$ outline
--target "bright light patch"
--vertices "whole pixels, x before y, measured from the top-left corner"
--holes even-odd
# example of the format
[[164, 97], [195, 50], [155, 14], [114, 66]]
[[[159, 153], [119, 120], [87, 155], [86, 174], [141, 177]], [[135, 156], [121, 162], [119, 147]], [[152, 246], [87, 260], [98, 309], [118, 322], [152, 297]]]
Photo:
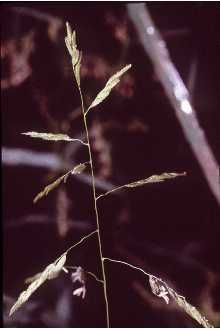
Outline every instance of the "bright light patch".
[[181, 101], [181, 110], [187, 114], [191, 114], [192, 112], [192, 108], [188, 100], [184, 99], [186, 100]]
[[147, 33], [151, 35], [153, 34], [155, 30], [154, 27], [151, 26], [147, 28]]

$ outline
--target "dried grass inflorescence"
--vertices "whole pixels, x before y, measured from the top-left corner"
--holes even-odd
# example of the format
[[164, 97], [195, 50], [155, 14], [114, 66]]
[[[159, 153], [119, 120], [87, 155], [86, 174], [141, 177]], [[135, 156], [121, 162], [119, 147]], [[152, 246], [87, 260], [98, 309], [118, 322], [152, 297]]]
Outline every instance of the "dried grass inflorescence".
[[53, 263], [47, 266], [42, 273], [39, 273], [27, 282], [31, 282], [31, 283], [26, 290], [21, 293], [16, 302], [12, 307], [9, 315], [11, 315], [26, 302], [35, 291], [46, 281], [58, 277], [66, 261], [66, 254], [64, 254], [56, 261]]
[[[80, 85], [80, 70], [82, 54], [77, 48], [76, 39], [76, 34], [67, 22], [67, 34], [65, 41], [68, 50], [71, 57], [74, 75], [80, 95], [81, 107], [84, 123], [87, 139], [86, 143], [78, 139], [71, 139], [68, 135], [60, 134], [46, 133], [28, 132], [23, 134], [36, 138], [40, 138], [49, 141], [58, 141], [73, 142], [77, 141], [84, 145], [88, 148], [89, 161], [78, 165], [52, 183], [47, 186], [35, 197], [34, 202], [36, 202], [45, 196], [64, 181], [64, 184], [70, 175], [77, 175], [86, 169], [88, 163], [90, 166], [92, 179], [93, 199], [96, 218], [96, 230], [81, 238], [81, 240], [73, 245], [51, 264], [46, 267], [43, 272], [39, 273], [32, 277], [27, 279], [25, 283], [29, 284], [26, 290], [22, 292], [13, 306], [10, 311], [10, 316], [27, 301], [31, 296], [41, 285], [47, 281], [57, 277], [62, 272], [69, 273], [68, 269], [75, 269], [71, 276], [72, 282], [79, 282], [81, 286], [73, 291], [73, 295], [86, 298], [86, 280], [85, 273], [90, 274], [94, 279], [102, 284], [103, 288], [106, 307], [106, 321], [107, 327], [110, 327], [109, 308], [106, 279], [105, 261], [109, 261], [126, 265], [141, 272], [148, 277], [151, 289], [153, 293], [160, 298], [164, 299], [165, 303], [169, 304], [171, 296], [181, 308], [200, 324], [205, 327], [211, 327], [211, 324], [202, 316], [198, 310], [187, 302], [185, 298], [179, 295], [163, 281], [153, 275], [146, 272], [141, 268], [135, 266], [123, 261], [108, 258], [103, 255], [99, 224], [99, 215], [97, 201], [98, 199], [116, 191], [126, 188], [136, 188], [145, 184], [162, 182], [169, 179], [173, 179], [179, 176], [185, 176], [186, 172], [180, 173], [163, 173], [159, 175], [153, 175], [148, 178], [139, 180], [134, 182], [123, 185], [98, 196], [97, 197], [96, 190], [93, 162], [90, 140], [87, 123], [86, 116], [89, 110], [97, 106], [107, 98], [114, 87], [119, 83], [122, 76], [131, 68], [131, 64], [127, 65], [116, 73], [109, 79], [104, 87], [98, 94], [87, 110], [84, 105], [83, 96]], [[100, 259], [102, 267], [102, 279], [100, 279], [94, 274], [90, 272], [86, 272], [80, 267], [66, 266], [66, 259], [68, 254], [71, 250], [85, 241], [95, 234], [97, 234], [100, 255]]]
[[77, 165], [71, 170], [56, 180], [52, 183], [48, 185], [39, 193], [37, 195], [34, 199], [33, 202], [35, 203], [41, 199], [42, 198], [48, 195], [48, 193], [55, 189], [56, 188], [60, 185], [62, 181], [65, 183], [70, 175], [75, 175], [79, 174], [85, 170], [88, 162], [85, 162], [85, 163]]

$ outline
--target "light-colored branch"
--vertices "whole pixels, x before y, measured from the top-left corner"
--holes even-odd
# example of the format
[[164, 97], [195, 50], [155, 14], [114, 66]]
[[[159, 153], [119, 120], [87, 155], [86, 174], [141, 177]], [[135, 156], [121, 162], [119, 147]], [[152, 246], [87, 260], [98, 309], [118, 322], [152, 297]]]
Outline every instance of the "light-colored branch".
[[186, 139], [191, 147], [194, 154], [202, 170], [212, 192], [220, 205], [219, 169], [219, 167], [208, 143], [204, 131], [200, 126], [194, 109], [191, 102], [189, 93], [184, 83], [171, 59], [165, 42], [156, 27], [146, 7], [146, 3], [132, 3], [127, 5], [128, 13], [137, 31], [141, 43], [146, 53], [150, 58], [155, 70], [168, 98], [174, 109], [178, 120], [183, 130]]
[[64, 168], [62, 160], [57, 154], [50, 152], [39, 152], [26, 149], [16, 148], [12, 148], [2, 147], [2, 161], [3, 165], [12, 166], [24, 166], [39, 167], [47, 169], [56, 170], [60, 170]]
[[[5, 228], [13, 228], [31, 225], [54, 225], [54, 217], [50, 217], [40, 213], [35, 213], [37, 214], [32, 214], [18, 218], [14, 219], [7, 219], [4, 224], [3, 224]], [[75, 229], [75, 230], [84, 232], [93, 229], [93, 227], [89, 222], [84, 219], [85, 220], [80, 220], [74, 219], [74, 221], [68, 219], [66, 222], [69, 229]]]
[[196, 81], [197, 74], [198, 68], [198, 62], [196, 57], [193, 57], [193, 58], [190, 64], [188, 77], [187, 81], [187, 85], [188, 89], [192, 102], [193, 102], [194, 97], [194, 93]]
[[[69, 160], [65, 164], [65, 162], [60, 156], [55, 153], [38, 152], [30, 150], [24, 149], [14, 148], [10, 148], [2, 147], [2, 161], [3, 165], [10, 166], [24, 166], [39, 167], [51, 170], [69, 170], [76, 165], [73, 161]], [[96, 183], [96, 187], [102, 190], [106, 191], [114, 189], [114, 185], [104, 179], [100, 178], [95, 178]], [[92, 185], [92, 180], [91, 175], [85, 173], [81, 173], [80, 176], [75, 176], [75, 179], [79, 180], [89, 185]]]
[[49, 22], [47, 23], [55, 22], [61, 26], [63, 23], [62, 19], [60, 18], [49, 14], [29, 7], [15, 7], [17, 6], [9, 8], [12, 10], [12, 11], [18, 14], [25, 15], [29, 16], [42, 21]]

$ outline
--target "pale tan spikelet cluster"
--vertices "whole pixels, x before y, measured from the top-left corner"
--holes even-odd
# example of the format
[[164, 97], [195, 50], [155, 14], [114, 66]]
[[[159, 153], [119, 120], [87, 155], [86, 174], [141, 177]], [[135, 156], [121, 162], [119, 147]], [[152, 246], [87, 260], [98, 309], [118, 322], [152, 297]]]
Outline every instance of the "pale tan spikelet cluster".
[[48, 195], [49, 193], [60, 185], [62, 181], [65, 183], [70, 175], [77, 175], [79, 174], [86, 169], [86, 166], [88, 162], [87, 162], [78, 165], [73, 168], [73, 169], [62, 176], [56, 180], [52, 183], [46, 186], [41, 192], [37, 194], [33, 201], [35, 203], [41, 199], [42, 198]]
[[43, 272], [39, 273], [32, 278], [32, 281], [28, 288], [20, 294], [16, 302], [12, 307], [9, 314], [10, 316], [27, 301], [34, 292], [46, 281], [58, 277], [66, 261], [66, 254], [63, 254], [58, 260], [51, 264], [46, 267]]

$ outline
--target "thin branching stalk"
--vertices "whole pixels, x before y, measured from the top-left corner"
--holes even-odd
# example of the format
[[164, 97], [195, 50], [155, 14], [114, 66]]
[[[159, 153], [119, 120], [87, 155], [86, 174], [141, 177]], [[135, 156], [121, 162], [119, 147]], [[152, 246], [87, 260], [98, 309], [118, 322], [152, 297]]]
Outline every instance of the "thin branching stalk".
[[104, 294], [106, 307], [106, 313], [107, 327], [110, 327], [109, 316], [109, 306], [107, 293], [106, 278], [104, 263], [102, 246], [100, 233], [99, 216], [97, 205], [96, 189], [95, 182], [94, 171], [92, 154], [91, 149], [91, 147], [89, 135], [85, 111], [83, 97], [80, 86], [78, 86], [79, 91], [81, 100], [81, 103], [84, 123], [87, 139], [89, 156], [91, 172], [92, 180], [92, 186], [93, 194], [94, 206], [96, 218], [98, 241], [100, 256], [102, 269], [103, 281]]
[[80, 69], [82, 56], [82, 52], [78, 51], [76, 40], [76, 34], [70, 27], [69, 23], [66, 23], [67, 29], [67, 35], [65, 41], [67, 48], [71, 57], [72, 63], [73, 72], [77, 86], [79, 91], [81, 103], [81, 107], [85, 129], [86, 133], [90, 165], [92, 180], [92, 185], [94, 206], [96, 219], [97, 230], [98, 238], [98, 242], [100, 257], [102, 272], [103, 279], [104, 283], [103, 283], [105, 303], [106, 309], [106, 315], [107, 327], [111, 326], [110, 325], [109, 320], [109, 307], [107, 294], [106, 281], [106, 277], [103, 258], [102, 244], [101, 239], [100, 233], [99, 216], [97, 205], [96, 194], [96, 190], [94, 172], [93, 161], [91, 149], [91, 145], [90, 141], [86, 116], [87, 113], [90, 108], [95, 106], [108, 96], [111, 90], [120, 80], [119, 78], [122, 73], [118, 73], [112, 78], [107, 82], [106, 86], [103, 91], [98, 94], [96, 98], [93, 102], [88, 109], [85, 109], [84, 103], [83, 96], [80, 84]]
[[111, 262], [123, 264], [129, 267], [140, 271], [146, 275], [148, 276], [152, 276], [150, 275], [152, 274], [148, 273], [141, 268], [133, 265], [124, 261], [113, 259], [107, 257], [103, 257], [103, 261], [105, 261], [106, 260]]
[[174, 290], [170, 287], [161, 279], [149, 273], [148, 273], [141, 268], [133, 265], [124, 261], [113, 259], [104, 256], [103, 261], [109, 261], [115, 263], [123, 264], [133, 269], [137, 270], [141, 272], [148, 277], [150, 286], [152, 291], [157, 297], [162, 298], [163, 298], [168, 305], [170, 298], [172, 298], [178, 306], [184, 310], [189, 316], [195, 320], [204, 327], [207, 328], [213, 328], [213, 326], [194, 306], [187, 302], [186, 298], [184, 296], [180, 295]]
[[85, 272], [95, 278], [96, 281], [101, 283], [104, 284], [104, 281], [99, 279], [95, 274], [89, 271], [87, 271]]
[[25, 282], [29, 285], [26, 290], [21, 293], [16, 301], [13, 305], [10, 310], [9, 315], [10, 316], [26, 302], [30, 297], [42, 284], [48, 280], [50, 280], [57, 277], [61, 271], [62, 269], [65, 273], [68, 272], [65, 266], [66, 259], [68, 252], [74, 248], [79, 245], [90, 237], [97, 233], [97, 229], [89, 234], [83, 237], [76, 243], [69, 248], [59, 257], [52, 263], [47, 266], [41, 273], [37, 273], [37, 274], [29, 278], [27, 278]]
[[97, 229], [95, 230], [89, 234], [81, 238], [80, 241], [79, 241], [75, 244], [73, 245], [64, 252], [63, 254], [66, 254], [71, 250], [82, 243], [82, 242], [86, 240], [90, 237], [94, 235], [96, 232], [97, 234]]
[[[42, 272], [26, 280], [29, 285], [26, 290], [22, 292], [13, 306], [10, 311], [10, 316], [26, 302], [35, 291], [44, 283], [49, 280], [56, 278], [62, 271], [68, 274], [68, 268], [76, 270], [71, 276], [74, 283], [77, 279], [81, 282], [82, 286], [74, 291], [73, 295], [85, 297], [86, 291], [85, 281], [83, 276], [84, 270], [80, 267], [65, 266], [67, 255], [70, 251], [97, 233], [100, 258], [102, 273], [102, 279], [100, 279], [92, 272], [86, 272], [103, 285], [106, 313], [106, 319], [107, 327], [110, 328], [109, 311], [109, 304], [108, 300], [105, 267], [105, 261], [108, 261], [125, 265], [141, 272], [148, 278], [152, 293], [161, 298], [168, 304], [171, 298], [189, 315], [200, 324], [206, 327], [212, 327], [208, 320], [193, 306], [186, 301], [185, 297], [181, 296], [171, 288], [163, 281], [159, 278], [145, 271], [141, 268], [133, 265], [124, 261], [108, 258], [103, 256], [103, 252], [100, 228], [99, 213], [98, 211], [97, 200], [102, 197], [106, 196], [111, 193], [127, 188], [136, 188], [149, 183], [155, 183], [164, 181], [168, 179], [172, 179], [178, 176], [185, 176], [186, 172], [180, 173], [163, 173], [159, 175], [153, 175], [147, 178], [132, 182], [116, 188], [113, 187], [105, 193], [97, 196], [96, 191], [96, 182], [94, 174], [94, 170], [92, 153], [87, 121], [87, 114], [90, 109], [95, 107], [101, 103], [109, 95], [111, 91], [120, 81], [121, 76], [131, 68], [131, 64], [127, 65], [119, 71], [114, 74], [107, 82], [103, 89], [98, 94], [87, 110], [84, 105], [83, 95], [81, 90], [80, 81], [80, 66], [82, 54], [77, 48], [75, 31], [72, 32], [71, 28], [67, 22], [67, 36], [65, 40], [67, 48], [71, 56], [74, 76], [76, 81], [80, 96], [81, 104], [81, 108], [87, 141], [87, 143], [81, 142], [88, 147], [89, 161], [78, 165], [51, 184], [44, 188], [44, 190], [37, 195], [37, 200], [45, 196], [62, 182], [66, 183], [66, 180], [70, 174], [80, 174], [85, 168], [87, 163], [90, 163], [90, 168], [92, 183], [93, 198], [96, 221], [96, 230], [92, 231], [70, 247], [59, 257], [52, 263], [47, 266]], [[36, 137], [48, 140], [59, 141], [78, 141], [78, 139], [73, 139], [66, 135], [61, 134], [45, 133], [29, 132], [24, 134], [32, 137]]]

